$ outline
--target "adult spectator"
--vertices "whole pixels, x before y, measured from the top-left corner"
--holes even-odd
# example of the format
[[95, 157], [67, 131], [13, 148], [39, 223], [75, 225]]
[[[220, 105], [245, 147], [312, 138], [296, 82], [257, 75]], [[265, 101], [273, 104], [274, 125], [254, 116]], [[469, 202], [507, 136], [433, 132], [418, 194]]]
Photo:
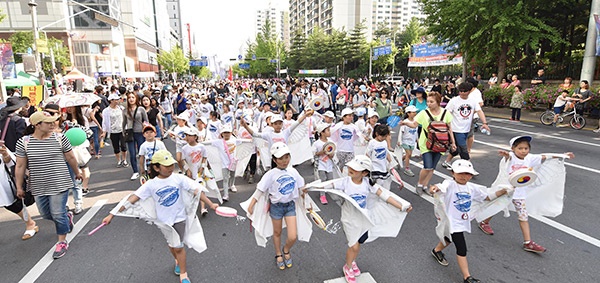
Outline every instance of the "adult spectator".
[[25, 121], [22, 117], [17, 114], [28, 102], [20, 97], [9, 97], [6, 101], [6, 106], [0, 110], [0, 131], [4, 137], [4, 141], [5, 145], [11, 152], [15, 152], [16, 146], [17, 141], [23, 136], [27, 125]]
[[[483, 122], [483, 128], [489, 130], [485, 116], [478, 101], [474, 96], [470, 96], [473, 86], [468, 82], [466, 83], [461, 83], [458, 87], [459, 96], [452, 98], [448, 103], [445, 108], [453, 117], [451, 124], [455, 142], [456, 142], [456, 151], [450, 151], [442, 165], [446, 169], [451, 170], [451, 161], [454, 156], [459, 155], [461, 159], [470, 160], [470, 156], [467, 146], [467, 137], [471, 129], [471, 125], [473, 122], [473, 118], [476, 112]], [[476, 171], [474, 175], [479, 175]]]
[[330, 83], [329, 90], [332, 102], [331, 107], [330, 109], [335, 113], [336, 110], [338, 90], [338, 86], [335, 79], [331, 78], [333, 79], [330, 79]]
[[122, 125], [127, 137], [128, 131], [133, 133], [132, 137], [129, 137], [129, 140], [126, 139], [130, 162], [133, 173], [130, 179], [135, 180], [139, 178], [138, 157], [138, 152], [141, 144], [145, 142], [145, 139], [143, 135], [143, 131], [144, 123], [148, 123], [148, 117], [141, 104], [138, 96], [133, 93], [129, 93], [127, 96], [127, 106], [124, 112]]
[[434, 92], [442, 93], [442, 87], [440, 83], [440, 80], [439, 79], [435, 79], [434, 84], [432, 87], [431, 91], [436, 91]]
[[300, 89], [298, 86], [294, 85], [295, 86], [292, 86], [289, 93], [287, 97], [287, 104], [290, 108], [288, 109], [291, 109], [293, 114], [293, 119], [295, 120], [303, 108], [303, 103], [302, 105], [303, 100], [300, 93]]
[[387, 124], [387, 118], [391, 115], [392, 107], [392, 103], [389, 97], [388, 89], [384, 88], [380, 90], [380, 97], [375, 99], [371, 103], [371, 107], [374, 108], [379, 117], [378, 123], [383, 124]]
[[539, 86], [537, 85], [542, 85], [546, 83], [546, 78], [544, 75], [544, 70], [543, 68], [539, 68], [537, 72], [537, 75], [532, 78], [531, 83], [532, 87]]
[[[481, 108], [483, 108], [484, 103], [483, 101], [482, 94], [478, 87], [478, 81], [472, 78], [467, 78], [467, 82], [471, 84], [473, 87], [469, 95], [469, 97], [474, 97], [474, 100], [478, 102]], [[474, 130], [477, 125], [477, 122], [479, 118], [480, 117], [476, 114], [473, 119], [473, 123], [471, 123], [471, 129], [469, 132], [467, 142], [468, 152], [470, 152], [473, 144], [474, 142]]]
[[411, 94], [416, 96], [415, 97], [415, 98], [410, 101], [409, 105], [414, 105], [417, 109], [417, 113], [427, 108], [427, 106], [425, 90], [423, 87], [418, 87], [418, 88], [411, 90]]
[[265, 102], [267, 97], [267, 96], [265, 93], [265, 88], [261, 85], [259, 85], [256, 89], [256, 91], [253, 96], [253, 99], [259, 99], [260, 102]]
[[521, 84], [520, 80], [519, 80], [517, 75], [512, 75], [511, 79], [510, 86], [521, 86]]
[[457, 90], [453, 82], [448, 82], [442, 94], [442, 99], [441, 106], [443, 107], [447, 106], [446, 105], [450, 100], [458, 95]]
[[146, 111], [149, 123], [155, 128], [156, 132], [156, 137], [159, 138], [161, 137], [161, 134], [165, 132], [162, 126], [162, 120], [156, 99], [148, 96], [143, 96], [141, 99], [141, 105], [144, 109]]
[[73, 228], [73, 216], [71, 212], [67, 212], [66, 208], [68, 196], [68, 191], [73, 185], [66, 163], [73, 168], [76, 178], [80, 180], [83, 178], [69, 141], [66, 136], [55, 133], [56, 121], [60, 116], [41, 111], [33, 114], [30, 118], [30, 124], [25, 133], [30, 136], [20, 138], [17, 144], [16, 154], [17, 158], [15, 173], [17, 196], [22, 199], [25, 195], [24, 184], [25, 169], [29, 169], [29, 187], [42, 217], [54, 221], [58, 240], [53, 256], [54, 260], [66, 255], [68, 247], [66, 236]]
[[173, 121], [172, 118], [173, 109], [173, 105], [171, 100], [168, 94], [168, 91], [163, 89], [161, 92], [159, 100], [159, 108], [161, 111], [162, 116], [164, 117], [163, 122], [163, 128], [166, 129], [170, 129], [171, 126]]
[[175, 103], [176, 103], [176, 111], [177, 115], [178, 115], [187, 109], [186, 106], [187, 100], [185, 96], [184, 89], [182, 88], [180, 88], [177, 95]]
[[433, 175], [434, 170], [443, 153], [433, 152], [428, 149], [426, 144], [427, 140], [427, 134], [426, 132], [431, 122], [430, 114], [434, 121], [442, 121], [447, 124], [450, 139], [452, 144], [450, 150], [455, 151], [456, 149], [456, 144], [452, 130], [451, 124], [453, 116], [440, 106], [441, 100], [441, 94], [434, 92], [430, 92], [426, 97], [427, 108], [416, 116], [414, 121], [404, 120], [402, 124], [413, 127], [421, 126], [422, 133], [419, 136], [418, 143], [423, 161], [423, 167], [420, 172], [416, 192], [420, 195], [424, 192], [428, 192], [428, 185]]
[[579, 113], [582, 114], [587, 108], [589, 103], [588, 102], [592, 97], [592, 92], [588, 89], [590, 88], [589, 83], [587, 80], [582, 80], [580, 83], [580, 87], [574, 91], [572, 98], [574, 98], [574, 101], [577, 101], [577, 104], [569, 103], [568, 102], [565, 108], [565, 111], [569, 111], [573, 109], [573, 107], [580, 107], [576, 109], [581, 112]]
[[111, 94], [108, 98], [110, 105], [102, 111], [103, 121], [102, 128], [110, 138], [117, 163], [116, 167], [127, 167], [126, 155], [127, 149], [123, 135], [123, 122], [124, 118], [123, 109], [118, 105], [121, 98], [116, 94]]
[[489, 79], [487, 83], [489, 87], [490, 88], [494, 87], [498, 82], [498, 78], [496, 73], [492, 73], [492, 75]]
[[562, 84], [559, 85], [559, 88], [563, 90], [567, 90], [571, 91], [575, 86], [572, 82], [572, 78], [567, 76], [564, 80]]

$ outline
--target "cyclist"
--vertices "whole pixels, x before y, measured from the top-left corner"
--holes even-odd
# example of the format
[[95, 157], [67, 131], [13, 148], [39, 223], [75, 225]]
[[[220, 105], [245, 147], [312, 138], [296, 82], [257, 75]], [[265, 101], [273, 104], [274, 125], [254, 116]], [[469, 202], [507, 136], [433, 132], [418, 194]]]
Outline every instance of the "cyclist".
[[575, 98], [567, 97], [569, 93], [569, 90], [563, 90], [561, 94], [556, 98], [553, 108], [554, 106], [554, 113], [555, 113], [552, 125], [555, 127], [559, 116], [560, 114], [564, 109], [567, 102], [572, 101], [579, 101], [579, 99]]

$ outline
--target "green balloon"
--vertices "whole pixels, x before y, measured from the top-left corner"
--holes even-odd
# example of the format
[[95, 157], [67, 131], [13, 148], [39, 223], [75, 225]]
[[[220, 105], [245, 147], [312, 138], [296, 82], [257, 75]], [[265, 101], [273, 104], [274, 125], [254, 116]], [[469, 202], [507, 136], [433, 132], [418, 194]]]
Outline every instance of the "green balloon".
[[72, 146], [78, 146], [84, 143], [86, 139], [86, 135], [85, 131], [79, 128], [72, 128], [68, 130], [67, 130], [65, 134], [65, 135], [70, 142]]

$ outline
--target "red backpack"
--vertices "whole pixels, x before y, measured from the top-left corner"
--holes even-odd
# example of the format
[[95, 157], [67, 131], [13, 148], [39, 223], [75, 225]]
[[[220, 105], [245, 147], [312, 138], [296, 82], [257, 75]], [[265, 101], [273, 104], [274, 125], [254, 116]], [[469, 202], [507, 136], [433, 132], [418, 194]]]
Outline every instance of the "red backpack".
[[444, 119], [446, 112], [445, 108], [439, 121], [435, 121], [432, 115], [428, 110], [424, 110], [430, 119], [430, 123], [425, 133], [427, 139], [426, 144], [427, 149], [433, 152], [439, 153], [446, 152], [450, 146], [450, 142], [448, 125], [444, 121]]

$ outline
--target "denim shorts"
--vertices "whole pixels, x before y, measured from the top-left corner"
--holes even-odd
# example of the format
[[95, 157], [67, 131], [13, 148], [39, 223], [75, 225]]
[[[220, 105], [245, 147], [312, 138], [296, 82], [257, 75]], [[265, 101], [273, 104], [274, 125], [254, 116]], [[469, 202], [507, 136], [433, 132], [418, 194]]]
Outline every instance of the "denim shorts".
[[271, 218], [278, 220], [282, 219], [284, 217], [292, 216], [296, 216], [295, 204], [294, 200], [286, 203], [271, 203], [270, 206], [269, 210]]
[[554, 107], [553, 110], [554, 113], [557, 114], [561, 114], [565, 107], [565, 105], [558, 107]]
[[441, 157], [441, 153], [431, 152], [431, 151], [422, 154], [423, 165], [423, 169], [427, 169], [431, 170], [435, 169], [435, 168], [439, 161]]

